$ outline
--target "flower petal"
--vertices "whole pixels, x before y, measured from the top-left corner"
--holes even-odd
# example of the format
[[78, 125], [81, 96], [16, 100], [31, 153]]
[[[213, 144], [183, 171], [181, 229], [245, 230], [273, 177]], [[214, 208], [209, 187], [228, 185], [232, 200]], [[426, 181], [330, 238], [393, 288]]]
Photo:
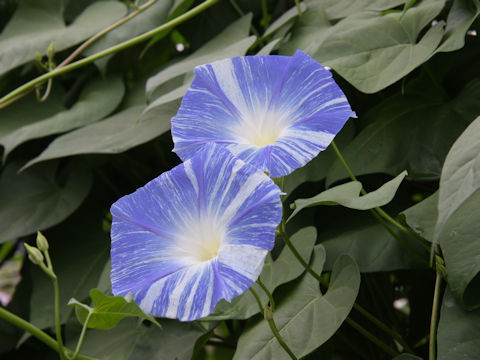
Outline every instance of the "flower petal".
[[154, 315], [190, 320], [208, 315], [221, 298], [229, 300], [246, 290], [259, 275], [267, 252], [273, 248], [276, 228], [281, 219], [282, 209], [280, 190], [268, 176], [234, 156], [220, 145], [207, 144], [203, 151], [168, 172], [161, 175], [133, 193], [118, 200], [111, 208], [113, 218], [111, 234], [112, 238], [112, 290], [115, 295], [124, 295], [131, 292], [135, 300], [144, 311]]
[[219, 276], [222, 280], [223, 284], [222, 293], [222, 297], [229, 301], [246, 291], [257, 279], [262, 270], [267, 251], [250, 245], [228, 245], [223, 247], [218, 257], [218, 268]]
[[283, 176], [304, 165], [320, 152], [326, 148], [350, 116], [354, 115], [343, 93], [331, 77], [331, 73], [305, 53], [297, 51], [294, 56], [254, 56], [236, 57], [200, 66], [195, 69], [196, 77], [182, 100], [182, 104], [176, 116], [172, 120], [172, 135], [175, 145], [174, 151], [184, 160], [202, 149], [204, 144], [214, 142], [227, 148], [235, 155], [261, 170], [268, 171], [273, 178]]
[[207, 315], [212, 312], [215, 305], [220, 299], [219, 295], [216, 292], [214, 267], [213, 269], [212, 261], [201, 263], [184, 268], [158, 280], [153, 282], [142, 288], [137, 292], [132, 294], [135, 300], [144, 312], [157, 316], [173, 318], [177, 318], [182, 321], [190, 321]]

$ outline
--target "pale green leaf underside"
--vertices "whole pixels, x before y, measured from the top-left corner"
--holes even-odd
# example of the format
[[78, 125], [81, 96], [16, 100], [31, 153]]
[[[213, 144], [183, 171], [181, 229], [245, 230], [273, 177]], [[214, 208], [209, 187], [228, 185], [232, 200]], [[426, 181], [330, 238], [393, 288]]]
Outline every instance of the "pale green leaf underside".
[[[356, 176], [374, 173], [387, 173], [394, 176], [404, 169], [408, 170], [410, 176], [425, 179], [437, 179], [440, 174], [444, 160], [452, 144], [468, 125], [480, 112], [480, 81], [473, 79], [461, 90], [455, 98], [448, 98], [431, 82], [422, 77], [411, 82], [407, 88], [404, 95], [398, 94], [387, 99], [372, 109], [365, 115], [364, 120], [368, 125], [344, 148], [340, 149], [346, 161]], [[337, 160], [328, 171], [327, 180], [327, 186], [338, 180], [346, 178], [347, 174], [341, 162]]]
[[135, 17], [119, 27], [111, 31], [87, 48], [85, 52], [88, 56], [98, 52], [132, 38], [161, 25], [165, 21], [172, 6], [173, 0], [163, 0], [154, 4]]
[[477, 117], [457, 140], [453, 145], [448, 154], [441, 174], [438, 207], [438, 218], [435, 231], [436, 238], [438, 238], [443, 227], [448, 219], [462, 204], [467, 199], [480, 188], [480, 143], [478, 140], [480, 137], [480, 117]]
[[438, 204], [438, 218], [435, 226], [434, 241], [439, 243], [442, 249], [446, 265], [450, 287], [453, 293], [466, 308], [475, 308], [480, 306], [477, 295], [480, 290], [480, 281], [479, 277], [480, 267], [480, 244], [478, 240], [478, 234], [480, 234], [480, 224], [478, 216], [480, 212], [480, 141], [480, 117], [478, 117], [455, 142], [447, 156], [441, 175]]
[[[295, 6], [285, 12], [277, 19], [267, 28], [262, 36], [263, 37], [269, 36], [294, 19], [298, 16], [298, 8]], [[300, 2], [300, 6], [302, 13], [306, 10], [307, 7], [304, 2]]]
[[405, 0], [356, 0], [353, 2], [349, 0], [306, 0], [309, 7], [315, 4], [317, 4], [324, 7], [327, 14], [330, 19], [340, 19], [350, 15], [358, 13], [358, 12], [367, 10], [372, 11], [381, 11], [392, 8], [405, 3]]
[[[357, 295], [360, 283], [360, 274], [355, 263], [350, 257], [345, 255], [339, 258], [334, 267], [329, 288], [325, 296], [320, 293], [319, 284], [310, 274], [306, 273], [300, 283], [286, 299], [279, 304], [274, 314], [274, 319], [281, 335], [291, 349], [298, 358], [305, 356], [328, 340], [337, 330], [350, 312]], [[262, 319], [243, 333], [239, 340], [234, 360], [246, 359], [259, 360], [285, 360], [290, 358], [274, 337], [266, 321]], [[317, 246], [312, 264], [316, 272], [321, 272], [325, 255], [322, 246]]]
[[480, 13], [480, 0], [455, 0], [453, 3], [447, 18], [447, 22], [444, 39], [436, 52], [443, 52], [454, 51], [462, 48], [465, 43], [465, 37], [467, 32], [474, 21]]
[[422, 237], [431, 242], [433, 242], [434, 230], [437, 219], [438, 213], [437, 207], [438, 203], [438, 191], [427, 198], [415, 205], [403, 211], [402, 213], [405, 217], [407, 224]]
[[50, 95], [45, 102], [39, 102], [34, 95], [24, 97], [19, 100], [13, 105], [7, 107], [1, 110], [0, 123], [0, 139], [4, 139], [20, 128], [29, 126], [44, 119], [56, 116], [56, 114], [66, 110], [63, 101], [65, 94], [61, 86], [54, 83]]
[[0, 75], [35, 58], [36, 51], [44, 55], [50, 43], [54, 41], [56, 51], [61, 51], [84, 40], [113, 23], [125, 15], [126, 11], [125, 5], [117, 1], [100, 1], [92, 4], [69, 26], [65, 25], [62, 14], [63, 6], [61, 0], [26, 0], [21, 2], [16, 12], [0, 36]]
[[[444, 1], [440, 0], [424, 1], [417, 6], [411, 8], [402, 16], [401, 12], [391, 12], [383, 15], [380, 11], [368, 11], [339, 14], [333, 17], [349, 15], [331, 27], [328, 18], [329, 8], [313, 7], [311, 17], [306, 11], [306, 19], [300, 21], [300, 28], [294, 28], [292, 39], [296, 46], [287, 45], [283, 47], [283, 53], [289, 54], [297, 47], [307, 52], [324, 65], [328, 65], [351, 84], [361, 91], [367, 93], [374, 93], [383, 89], [399, 80], [430, 58], [435, 52], [442, 39], [444, 32], [443, 26], [441, 22], [427, 30], [425, 34], [417, 41], [420, 33], [434, 18], [444, 6]], [[308, 41], [302, 38], [305, 33], [309, 37]], [[379, 4], [378, 8], [385, 8], [385, 4]], [[296, 36], [296, 31], [301, 37]], [[314, 30], [313, 34], [309, 28]]]
[[131, 148], [147, 142], [164, 133], [170, 129], [170, 120], [175, 114], [178, 108], [178, 101], [173, 101], [162, 105], [144, 114], [145, 106], [136, 106], [128, 108], [113, 115], [99, 122], [84, 127], [58, 137], [38, 156], [26, 164], [24, 168], [30, 167], [33, 164], [52, 159], [75, 155], [96, 153], [111, 154], [121, 153]]
[[217, 36], [208, 42], [194, 53], [161, 71], [148, 79], [146, 86], [147, 97], [151, 97], [157, 88], [164, 83], [176, 77], [191, 71], [196, 66], [233, 56], [243, 55], [251, 44], [256, 40], [254, 36], [248, 36], [252, 15], [250, 14], [241, 18], [230, 25]]
[[[16, 128], [15, 130], [0, 138], [0, 144], [4, 146], [4, 157], [7, 157], [10, 152], [15, 148], [26, 141], [50, 135], [64, 132], [93, 123], [106, 116], [114, 110], [119, 104], [124, 94], [124, 87], [123, 82], [118, 76], [107, 80], [97, 79], [86, 85], [78, 100], [71, 108], [56, 112], [54, 115], [38, 119], [38, 115], [34, 113], [27, 115], [38, 120], [32, 123]], [[15, 112], [12, 112], [12, 119], [1, 119], [11, 122], [17, 120]]]
[[437, 340], [438, 348], [438, 360], [450, 360], [455, 359], [470, 360], [474, 360], [478, 359], [480, 344], [480, 310], [472, 311], [465, 311], [461, 306], [454, 298], [448, 288], [444, 295], [440, 314], [440, 318], [438, 326]]
[[291, 207], [295, 209], [289, 218], [289, 220], [295, 216], [299, 211], [307, 207], [322, 205], [341, 205], [350, 208], [360, 210], [366, 210], [385, 205], [389, 203], [393, 198], [399, 186], [408, 172], [404, 171], [393, 179], [383, 185], [378, 189], [360, 197], [360, 192], [362, 188], [362, 184], [358, 181], [354, 181], [331, 188], [309, 199], [297, 199]]
[[384, 15], [374, 12], [363, 12], [349, 16], [331, 28], [328, 34], [321, 44], [308, 49], [314, 57], [323, 64], [331, 67], [350, 83], [360, 90], [366, 93], [373, 93], [381, 90], [399, 80], [431, 57], [442, 39], [444, 31], [442, 22], [429, 29], [417, 43], [417, 38], [421, 30], [440, 12], [444, 5], [444, 1], [426, 1], [415, 7], [409, 9], [402, 18], [400, 13], [391, 13]]

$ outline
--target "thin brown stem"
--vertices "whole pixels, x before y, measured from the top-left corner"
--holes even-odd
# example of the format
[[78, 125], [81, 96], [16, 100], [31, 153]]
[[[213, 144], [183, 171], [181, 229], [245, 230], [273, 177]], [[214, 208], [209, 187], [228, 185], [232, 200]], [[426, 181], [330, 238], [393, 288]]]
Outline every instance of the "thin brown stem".
[[1, 110], [7, 107], [13, 103], [21, 99], [25, 96], [31, 92], [31, 90], [28, 91], [18, 95], [17, 96], [2, 104], [0, 104], [0, 110]]
[[83, 43], [76, 49], [61, 63], [56, 67], [57, 70], [69, 64], [87, 48], [92, 44], [105, 35], [116, 28], [133, 18], [154, 4], [157, 0], [151, 0], [139, 7], [134, 11], [125, 17], [101, 31], [91, 37]]
[[[70, 63], [84, 51], [88, 47], [105, 35], [119, 26], [136, 16], [159, 0], [150, 0], [150, 1], [138, 8], [134, 11], [125, 17], [94, 35], [88, 39], [77, 48], [62, 62], [52, 70], [57, 70], [62, 68]], [[33, 90], [29, 90], [6, 102], [0, 105], [0, 110], [6, 107], [19, 100], [31, 92]], [[49, 96], [52, 85], [52, 79], [49, 78], [46, 91], [42, 97], [41, 96], [40, 102], [45, 101]]]

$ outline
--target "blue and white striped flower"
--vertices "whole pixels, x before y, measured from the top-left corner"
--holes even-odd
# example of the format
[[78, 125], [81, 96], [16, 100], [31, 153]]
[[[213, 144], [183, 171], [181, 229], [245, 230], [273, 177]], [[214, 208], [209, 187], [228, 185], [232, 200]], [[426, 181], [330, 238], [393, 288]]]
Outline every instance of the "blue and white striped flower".
[[281, 219], [282, 213], [280, 190], [267, 175], [237, 158], [218, 145], [210, 144], [193, 157], [138, 189], [132, 194], [123, 197], [113, 204], [111, 210], [113, 220], [111, 233], [112, 241], [111, 253], [112, 261], [111, 277], [113, 293], [117, 295], [132, 294], [134, 299], [144, 312], [157, 316], [175, 318], [185, 321], [193, 320], [210, 314], [220, 299], [230, 300], [247, 290], [260, 274], [266, 254], [274, 246], [275, 230]]
[[297, 51], [294, 56], [255, 56], [235, 57], [200, 66], [195, 69], [196, 77], [183, 98], [181, 106], [176, 116], [172, 120], [172, 135], [175, 145], [174, 151], [184, 160], [189, 158], [207, 144], [213, 142], [221, 145], [243, 160], [275, 177], [284, 176], [303, 166], [327, 147], [349, 118], [354, 115], [344, 94], [333, 80], [330, 72], [309, 56], [301, 51]]

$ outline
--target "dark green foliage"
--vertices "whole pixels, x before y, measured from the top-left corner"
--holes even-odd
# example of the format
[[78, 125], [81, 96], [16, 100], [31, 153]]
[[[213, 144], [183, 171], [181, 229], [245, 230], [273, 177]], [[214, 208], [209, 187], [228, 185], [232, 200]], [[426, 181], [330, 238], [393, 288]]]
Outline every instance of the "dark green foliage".
[[[338, 328], [345, 319], [350, 311], [356, 298], [360, 282], [360, 276], [358, 268], [353, 260], [347, 256], [343, 256], [338, 259], [333, 268], [328, 291], [324, 294], [320, 292], [318, 281], [309, 274], [305, 274], [295, 287], [291, 288], [289, 294], [279, 302], [279, 306], [275, 312], [275, 320], [280, 333], [285, 339], [295, 354], [307, 355], [326, 341]], [[237, 351], [234, 359], [290, 359], [284, 351], [278, 344], [265, 321], [260, 320], [249, 327], [242, 335], [237, 346]], [[320, 244], [315, 250], [312, 266], [319, 274], [322, 270], [325, 259], [325, 251]]]
[[[193, 78], [194, 66], [233, 56], [263, 54], [291, 55], [299, 48], [330, 68], [359, 118], [351, 119], [334, 140], [357, 179], [351, 179], [332, 147], [284, 179], [286, 229], [301, 256], [321, 277], [321, 283], [305, 270], [279, 236], [260, 277], [277, 304], [273, 316], [281, 335], [299, 359], [427, 360], [436, 269], [443, 277], [437, 300], [440, 305], [437, 341], [437, 360], [479, 359], [480, 347], [480, 77], [479, 0], [355, 0], [306, 0], [300, 4], [302, 15], [298, 15], [294, 0], [223, 0], [194, 17], [145, 41], [54, 78], [52, 88], [44, 103], [36, 100], [47, 93], [47, 82], [6, 107], [0, 104], [0, 274], [6, 274], [7, 262], [24, 257], [20, 281], [8, 309], [54, 336], [52, 281], [22, 255], [24, 241], [33, 246], [37, 230], [45, 231], [60, 289], [60, 320], [67, 348], [74, 350], [79, 336], [90, 306], [93, 310], [80, 354], [103, 359], [213, 360], [290, 359], [270, 331], [251, 292], [247, 292], [230, 302], [221, 301], [210, 316], [190, 324], [168, 319], [152, 319], [122, 297], [111, 297], [109, 253], [110, 204], [181, 162], [171, 151], [170, 121]], [[55, 42], [54, 65], [61, 63], [84, 41], [135, 9], [135, 1], [95, 0], [0, 0], [0, 97], [47, 71], [35, 58], [45, 62], [49, 43]], [[202, 2], [190, 0], [160, 0], [142, 13], [99, 39], [76, 59], [86, 57], [160, 26]], [[0, 357], [7, 359], [29, 358], [48, 359], [57, 356], [38, 340], [0, 319]], [[269, 299], [257, 283], [252, 286], [266, 305]], [[0, 293], [10, 286], [8, 277], [0, 277]], [[385, 324], [387, 331], [371, 320], [367, 312]], [[79, 323], [68, 300], [74, 297]], [[378, 206], [391, 216], [379, 215]], [[430, 265], [431, 245], [436, 249]]]

